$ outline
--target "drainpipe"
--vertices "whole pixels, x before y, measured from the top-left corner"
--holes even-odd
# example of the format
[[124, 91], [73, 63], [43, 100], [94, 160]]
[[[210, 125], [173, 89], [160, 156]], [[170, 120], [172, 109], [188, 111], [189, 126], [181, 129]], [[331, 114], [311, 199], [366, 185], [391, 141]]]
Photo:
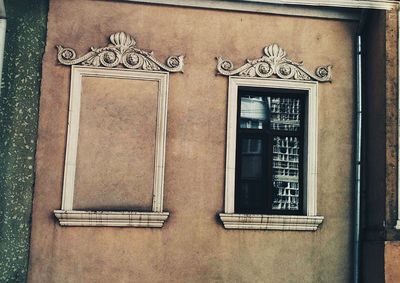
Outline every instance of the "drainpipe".
[[2, 73], [3, 61], [5, 44], [6, 28], [6, 14], [5, 10], [4, 1], [2, 0], [0, 0], [0, 83], [2, 83]]
[[357, 42], [356, 65], [357, 70], [356, 73], [357, 77], [356, 84], [356, 139], [355, 166], [355, 179], [354, 194], [355, 192], [354, 201], [354, 217], [353, 254], [353, 283], [360, 283], [360, 278], [359, 274], [360, 268], [360, 213], [361, 189], [361, 148], [362, 126], [362, 72], [361, 68], [362, 44], [361, 35], [357, 35]]
[[357, 283], [361, 282], [360, 277], [360, 249], [361, 243], [360, 239], [361, 231], [361, 188], [362, 154], [362, 77], [362, 35], [367, 17], [368, 10], [361, 10], [358, 31], [356, 39], [356, 110], [355, 108], [356, 116], [356, 135], [355, 161], [354, 194], [354, 215], [353, 238], [353, 283]]

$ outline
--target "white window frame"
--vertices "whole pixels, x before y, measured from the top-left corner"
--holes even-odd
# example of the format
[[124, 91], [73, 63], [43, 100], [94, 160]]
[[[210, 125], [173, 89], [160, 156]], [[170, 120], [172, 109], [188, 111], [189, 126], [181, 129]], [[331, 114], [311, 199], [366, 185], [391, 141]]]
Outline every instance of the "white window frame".
[[[55, 210], [54, 212], [59, 221], [61, 226], [118, 226], [141, 227], [149, 227], [158, 228], [162, 227], [169, 214], [168, 212], [163, 212], [163, 202], [164, 180], [166, 133], [168, 93], [168, 88], [169, 76], [168, 72], [142, 71], [135, 71], [127, 69], [115, 69], [94, 67], [76, 66], [72, 66], [71, 73], [71, 81], [68, 128], [63, 187], [62, 204], [61, 210]], [[157, 113], [154, 176], [152, 211], [146, 212], [125, 211], [121, 212], [111, 211], [78, 211], [73, 209], [76, 166], [81, 101], [82, 84], [83, 77], [112, 78], [146, 81], [154, 81], [158, 83]]]
[[[225, 193], [224, 212], [219, 214], [225, 228], [230, 229], [251, 229], [315, 231], [322, 222], [324, 218], [323, 216], [317, 216], [317, 163], [318, 121], [318, 82], [275, 79], [237, 77], [229, 76], [229, 82], [227, 124], [226, 159]], [[304, 146], [304, 166], [305, 170], [304, 174], [305, 178], [304, 185], [304, 204], [306, 215], [275, 215], [253, 214], [235, 214], [236, 141], [237, 129], [238, 93], [239, 87], [253, 87], [269, 89], [299, 90], [306, 91], [307, 95]]]

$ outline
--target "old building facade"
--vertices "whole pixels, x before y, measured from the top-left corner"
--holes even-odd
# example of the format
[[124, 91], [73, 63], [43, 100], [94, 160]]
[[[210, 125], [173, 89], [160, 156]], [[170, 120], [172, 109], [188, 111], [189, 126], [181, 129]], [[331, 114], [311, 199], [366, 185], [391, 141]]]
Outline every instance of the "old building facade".
[[[267, 1], [136, 1], [50, 0], [47, 12], [25, 10], [25, 14], [45, 21], [45, 48], [36, 46], [40, 79], [40, 102], [22, 109], [35, 115], [29, 123], [38, 127], [31, 136], [22, 131], [21, 135], [33, 140], [33, 147], [26, 156], [19, 150], [11, 151], [10, 144], [17, 144], [11, 130], [2, 132], [6, 142], [1, 153], [14, 152], [15, 158], [4, 159], [2, 204], [2, 249], [7, 250], [1, 264], [3, 281], [59, 282], [396, 282], [400, 279], [398, 206], [398, 6], [396, 1], [283, 1], [287, 6]], [[16, 186], [22, 182], [11, 169], [19, 156], [26, 157], [27, 175], [35, 185], [15, 194]], [[2, 97], [23, 99], [27, 94], [17, 87], [29, 83], [6, 77], [10, 69], [4, 68], [3, 76], [7, 86], [15, 86], [14, 90], [2, 88]], [[19, 109], [17, 104], [2, 102], [2, 109], [7, 109], [9, 129], [23, 125], [10, 110]], [[19, 244], [29, 243], [29, 252], [5, 247], [21, 229]], [[13, 220], [10, 204], [27, 208], [23, 217]], [[21, 52], [6, 45], [5, 65], [19, 61], [6, 55]], [[23, 204], [22, 197], [33, 192], [31, 222], [29, 196]], [[10, 27], [22, 25], [16, 21]]]

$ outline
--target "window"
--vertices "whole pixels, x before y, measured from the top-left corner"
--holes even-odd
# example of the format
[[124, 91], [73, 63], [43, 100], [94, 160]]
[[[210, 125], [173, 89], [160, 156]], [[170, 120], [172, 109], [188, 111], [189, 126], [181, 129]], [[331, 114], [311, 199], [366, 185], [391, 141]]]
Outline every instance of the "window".
[[226, 229], [234, 229], [315, 230], [323, 220], [323, 216], [317, 216], [317, 172], [316, 168], [317, 140], [317, 83], [300, 81], [230, 77], [229, 83], [225, 195], [225, 211], [219, 215]]
[[240, 213], [289, 214], [302, 214], [303, 187], [302, 183], [303, 175], [302, 169], [303, 165], [302, 156], [304, 129], [304, 94], [298, 94], [294, 92], [286, 93], [282, 90], [257, 88], [251, 89], [239, 88], [238, 95], [238, 108], [235, 187], [235, 211]]
[[164, 177], [169, 73], [183, 72], [183, 56], [169, 56], [165, 64], [155, 58], [153, 53], [137, 48], [135, 38], [124, 32], [118, 32], [111, 35], [109, 44], [101, 49], [92, 47], [89, 52], [78, 58], [74, 49], [57, 45], [58, 52], [57, 57], [61, 65], [71, 66], [70, 98], [63, 189], [61, 210], [54, 210], [55, 215], [62, 226], [121, 226], [161, 228], [169, 215], [163, 208]]

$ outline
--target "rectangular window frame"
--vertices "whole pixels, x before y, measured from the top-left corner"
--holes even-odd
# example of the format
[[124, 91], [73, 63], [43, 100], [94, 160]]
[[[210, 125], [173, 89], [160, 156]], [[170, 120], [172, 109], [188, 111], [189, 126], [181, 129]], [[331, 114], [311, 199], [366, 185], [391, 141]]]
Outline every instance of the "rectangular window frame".
[[[55, 210], [54, 213], [62, 226], [111, 226], [134, 227], [144, 227], [161, 228], [168, 217], [169, 213], [163, 211], [163, 202], [165, 157], [167, 114], [169, 73], [165, 72], [157, 72], [137, 71], [126, 69], [113, 69], [96, 67], [72, 66], [71, 71], [71, 82], [67, 140], [64, 173], [63, 189], [61, 210]], [[112, 78], [147, 81], [153, 81], [158, 82], [156, 136], [153, 192], [152, 211], [147, 212], [127, 211], [80, 211], [73, 208], [76, 165], [80, 116], [80, 112], [82, 88], [82, 79], [86, 77]]]
[[[315, 231], [324, 219], [323, 216], [317, 216], [317, 153], [318, 149], [317, 145], [318, 141], [318, 82], [275, 79], [236, 77], [231, 76], [229, 79], [228, 102], [227, 125], [226, 156], [225, 194], [224, 205], [224, 213], [220, 213], [220, 218], [226, 229], [254, 229]], [[251, 87], [260, 88], [305, 91], [306, 99], [305, 107], [306, 109], [304, 133], [304, 158], [303, 162], [304, 170], [304, 201], [303, 205], [304, 215], [280, 215], [258, 214], [243, 214], [235, 213], [236, 152], [237, 134], [238, 104], [238, 99], [239, 87]]]

